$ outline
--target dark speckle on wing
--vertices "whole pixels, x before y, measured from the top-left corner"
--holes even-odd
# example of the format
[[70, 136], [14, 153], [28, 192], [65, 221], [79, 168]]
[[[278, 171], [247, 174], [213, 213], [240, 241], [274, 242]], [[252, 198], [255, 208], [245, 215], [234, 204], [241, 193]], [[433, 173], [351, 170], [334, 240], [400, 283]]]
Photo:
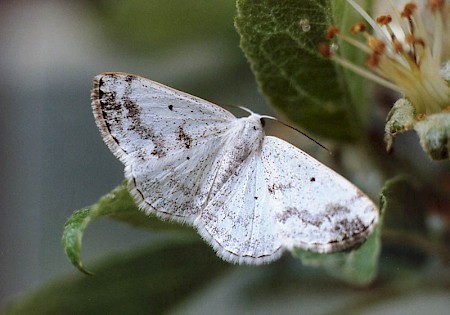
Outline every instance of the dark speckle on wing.
[[182, 141], [184, 142], [184, 146], [188, 149], [191, 148], [192, 144], [192, 138], [186, 134], [182, 126], [179, 126], [178, 129], [178, 138], [177, 136], [176, 140]]
[[[124, 129], [137, 133], [142, 140], [151, 140], [154, 146], [153, 151], [150, 153], [158, 157], [162, 157], [166, 155], [164, 147], [165, 144], [162, 136], [155, 133], [149, 125], [142, 122], [141, 117], [142, 117], [140, 105], [135, 102], [132, 97], [133, 91], [133, 82], [135, 77], [131, 75], [127, 75], [125, 78], [125, 90], [122, 96], [118, 98], [116, 91], [99, 88], [100, 94], [99, 92], [100, 103], [102, 107], [102, 113], [106, 124], [112, 136], [119, 145], [121, 145], [120, 134], [124, 133]], [[145, 157], [138, 147], [133, 150], [138, 158], [145, 159]], [[113, 120], [114, 124], [110, 124]], [[128, 121], [128, 123], [123, 122]]]

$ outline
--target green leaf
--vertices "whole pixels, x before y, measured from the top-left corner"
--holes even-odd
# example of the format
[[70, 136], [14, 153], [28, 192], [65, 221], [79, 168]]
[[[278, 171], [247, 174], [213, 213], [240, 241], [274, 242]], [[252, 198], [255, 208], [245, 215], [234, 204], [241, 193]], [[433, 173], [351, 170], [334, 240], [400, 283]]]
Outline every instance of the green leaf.
[[165, 230], [174, 230], [188, 232], [193, 234], [193, 230], [187, 227], [177, 224], [169, 222], [165, 222], [153, 216], [147, 216], [144, 212], [139, 210], [133, 200], [128, 191], [126, 180], [125, 182], [103, 197], [94, 205], [77, 211], [68, 219], [64, 227], [63, 238], [63, 244], [66, 254], [71, 262], [81, 271], [88, 274], [92, 274], [82, 264], [80, 253], [83, 233], [92, 220], [101, 217], [107, 216], [120, 221], [125, 222], [134, 226], [154, 230], [162, 229]]
[[159, 314], [166, 313], [194, 295], [214, 279], [234, 266], [217, 258], [210, 247], [194, 238], [178, 238], [159, 242], [143, 250], [108, 258], [102, 263], [94, 267], [97, 271], [95, 276], [87, 277], [78, 274], [63, 278], [46, 285], [23, 297], [8, 306], [5, 314], [87, 314]]
[[[241, 37], [241, 47], [250, 63], [262, 91], [272, 105], [283, 113], [292, 121], [313, 132], [330, 138], [342, 140], [352, 140], [361, 136], [367, 120], [367, 103], [365, 97], [365, 86], [360, 78], [356, 78], [351, 74], [344, 73], [340, 67], [323, 57], [319, 51], [319, 45], [325, 41], [325, 35], [329, 25], [337, 25], [346, 28], [354, 19], [356, 12], [344, 1], [318, 0], [291, 1], [268, 0], [237, 0], [238, 13], [235, 23]], [[355, 51], [343, 45], [341, 55], [355, 57]], [[310, 29], [306, 31], [301, 27], [305, 20], [309, 21]]]
[[84, 231], [91, 220], [91, 208], [86, 208], [77, 211], [69, 218], [65, 224], [62, 242], [67, 256], [74, 266], [75, 265], [81, 272], [91, 275], [92, 273], [83, 267], [81, 260], [80, 254], [81, 250], [82, 236]]
[[417, 180], [407, 175], [399, 175], [387, 181], [386, 182], [382, 190], [380, 200], [380, 208], [384, 215], [384, 224], [385, 228], [390, 228], [396, 231], [403, 231], [415, 233], [425, 233], [425, 216], [424, 212], [425, 206], [425, 201], [423, 195], [418, 186], [419, 184]]
[[350, 284], [360, 286], [366, 286], [374, 280], [377, 274], [378, 268], [378, 262], [381, 249], [381, 242], [380, 237], [381, 223], [379, 223], [375, 230], [360, 247], [349, 252], [339, 252], [327, 254], [320, 254], [299, 250], [295, 250], [291, 253], [297, 258], [301, 259], [302, 263], [309, 266], [322, 267], [332, 276]]

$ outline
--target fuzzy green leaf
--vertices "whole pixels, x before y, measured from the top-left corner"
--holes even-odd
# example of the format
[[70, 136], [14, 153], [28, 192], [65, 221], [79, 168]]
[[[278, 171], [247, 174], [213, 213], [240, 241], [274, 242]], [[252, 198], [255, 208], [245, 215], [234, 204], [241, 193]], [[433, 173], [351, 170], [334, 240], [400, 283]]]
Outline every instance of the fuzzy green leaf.
[[166, 313], [175, 308], [182, 302], [193, 296], [202, 288], [225, 271], [231, 269], [232, 265], [224, 262], [217, 258], [209, 246], [201, 242], [196, 238], [190, 237], [162, 241], [150, 247], [131, 254], [122, 254], [108, 259], [95, 267], [96, 275], [92, 277], [85, 277], [78, 275], [63, 278], [38, 289], [9, 305], [3, 314], [87, 314], [159, 314]]
[[101, 198], [95, 205], [76, 211], [68, 220], [65, 225], [63, 235], [63, 244], [66, 254], [71, 262], [81, 271], [88, 274], [91, 274], [82, 264], [80, 253], [83, 233], [91, 221], [96, 218], [107, 216], [120, 221], [125, 222], [134, 226], [154, 230], [158, 229], [183, 231], [193, 233], [192, 229], [173, 223], [162, 221], [155, 217], [147, 215], [138, 209], [128, 191], [126, 181], [109, 193]]
[[85, 208], [75, 212], [65, 223], [63, 237], [62, 242], [67, 256], [74, 266], [84, 273], [91, 275], [92, 273], [83, 266], [80, 255], [81, 250], [82, 236], [87, 226], [91, 220], [91, 208]]
[[[250, 63], [262, 91], [272, 105], [286, 115], [292, 121], [313, 132], [333, 139], [346, 140], [355, 139], [361, 135], [367, 119], [366, 111], [368, 105], [363, 96], [365, 90], [361, 79], [355, 80], [354, 75], [345, 73], [337, 65], [326, 59], [319, 53], [319, 45], [325, 41], [325, 35], [329, 25], [338, 25], [346, 29], [350, 22], [354, 21], [355, 11], [344, 1], [316, 0], [291, 1], [265, 0], [238, 0], [238, 13], [235, 23], [241, 37], [241, 47]], [[355, 51], [343, 46], [340, 51], [346, 56], [355, 57]], [[308, 21], [309, 29], [304, 27], [304, 22]]]

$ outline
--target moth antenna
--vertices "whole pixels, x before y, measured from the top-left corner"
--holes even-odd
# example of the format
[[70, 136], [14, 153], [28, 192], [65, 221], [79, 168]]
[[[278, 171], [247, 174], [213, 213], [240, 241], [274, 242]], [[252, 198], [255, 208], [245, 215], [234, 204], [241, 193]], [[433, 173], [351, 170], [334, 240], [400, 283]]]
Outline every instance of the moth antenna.
[[331, 150], [326, 147], [316, 140], [304, 132], [295, 127], [292, 126], [272, 116], [265, 115], [261, 115], [261, 119], [262, 118], [270, 119], [276, 121], [289, 128], [296, 131], [301, 134], [327, 151], [330, 155], [332, 154]]
[[239, 108], [245, 111], [250, 114], [254, 114], [254, 112], [247, 108], [242, 106], [236, 106]]
[[254, 114], [254, 112], [247, 108], [242, 106], [237, 105], [225, 104], [219, 104], [223, 107], [234, 108], [240, 109], [248, 113], [249, 114]]

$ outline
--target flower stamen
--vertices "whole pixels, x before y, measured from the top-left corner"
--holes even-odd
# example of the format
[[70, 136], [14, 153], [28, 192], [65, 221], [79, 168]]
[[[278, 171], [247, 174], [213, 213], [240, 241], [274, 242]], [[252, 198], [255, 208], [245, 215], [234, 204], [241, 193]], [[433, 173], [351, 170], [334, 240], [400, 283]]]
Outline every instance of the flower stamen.
[[[364, 52], [368, 55], [367, 65], [370, 70], [364, 68], [344, 59], [331, 50], [326, 51], [321, 47], [324, 55], [351, 70], [384, 86], [403, 94], [413, 105], [417, 114], [429, 115], [444, 110], [450, 103], [450, 84], [439, 75], [442, 60], [445, 34], [444, 30], [445, 20], [450, 14], [450, 9], [444, 0], [429, 0], [426, 8], [430, 10], [432, 18], [432, 23], [434, 30], [433, 35], [428, 32], [416, 3], [412, 2], [407, 3], [401, 12], [394, 7], [393, 13], [400, 30], [394, 31], [393, 18], [389, 15], [382, 15], [373, 20], [361, 7], [352, 0], [346, 1], [354, 7], [374, 30], [374, 34], [369, 34], [365, 23], [358, 23], [352, 26], [350, 30], [353, 36], [342, 34], [337, 27], [330, 27], [327, 33], [327, 39], [332, 39], [336, 37]], [[358, 34], [364, 35], [365, 42], [353, 37]]]

